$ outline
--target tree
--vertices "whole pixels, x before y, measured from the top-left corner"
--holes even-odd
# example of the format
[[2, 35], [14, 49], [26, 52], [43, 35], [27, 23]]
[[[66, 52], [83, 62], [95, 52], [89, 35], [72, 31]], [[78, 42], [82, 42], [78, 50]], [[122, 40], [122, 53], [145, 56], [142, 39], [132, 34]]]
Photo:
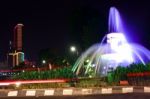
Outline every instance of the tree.
[[41, 63], [43, 59], [44, 60], [49, 63], [59, 66], [64, 66], [69, 65], [68, 58], [67, 60], [67, 55], [64, 54], [66, 53], [63, 54], [59, 52], [52, 50], [48, 48], [46, 49], [42, 49], [39, 53], [39, 60]]

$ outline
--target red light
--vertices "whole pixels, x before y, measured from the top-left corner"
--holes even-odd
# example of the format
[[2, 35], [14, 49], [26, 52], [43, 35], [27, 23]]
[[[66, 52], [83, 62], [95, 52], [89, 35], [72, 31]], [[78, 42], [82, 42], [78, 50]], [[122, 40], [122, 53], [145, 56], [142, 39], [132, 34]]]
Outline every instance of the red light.
[[64, 83], [70, 81], [70, 79], [53, 79], [49, 80], [22, 80], [18, 81], [18, 80], [4, 81], [0, 81], [0, 86], [4, 86], [18, 83], [19, 82], [21, 84], [27, 84], [40, 83]]

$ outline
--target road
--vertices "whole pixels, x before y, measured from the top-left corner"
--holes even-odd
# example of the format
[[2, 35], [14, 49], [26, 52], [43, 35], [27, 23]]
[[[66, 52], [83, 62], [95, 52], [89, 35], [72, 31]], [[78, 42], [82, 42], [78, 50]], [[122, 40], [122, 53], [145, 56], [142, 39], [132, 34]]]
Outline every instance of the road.
[[144, 93], [132, 93], [130, 94], [116, 94], [102, 95], [94, 95], [80, 96], [52, 96], [38, 97], [3, 97], [5, 98], [0, 97], [0, 99], [149, 99], [150, 98], [150, 94], [146, 93], [148, 94]]

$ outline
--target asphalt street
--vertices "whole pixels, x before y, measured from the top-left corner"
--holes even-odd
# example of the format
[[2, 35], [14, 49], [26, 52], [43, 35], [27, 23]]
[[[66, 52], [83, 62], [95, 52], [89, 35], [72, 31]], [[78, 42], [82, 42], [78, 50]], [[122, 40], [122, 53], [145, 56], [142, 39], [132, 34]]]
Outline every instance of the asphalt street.
[[101, 95], [87, 95], [83, 96], [85, 95], [81, 96], [49, 96], [35, 97], [26, 97], [28, 96], [24, 97], [2, 97], [4, 98], [0, 97], [0, 99], [149, 99], [150, 98], [150, 94], [146, 93], [132, 93], [130, 94], [109, 94], [105, 95], [107, 94], [103, 95], [105, 94]]

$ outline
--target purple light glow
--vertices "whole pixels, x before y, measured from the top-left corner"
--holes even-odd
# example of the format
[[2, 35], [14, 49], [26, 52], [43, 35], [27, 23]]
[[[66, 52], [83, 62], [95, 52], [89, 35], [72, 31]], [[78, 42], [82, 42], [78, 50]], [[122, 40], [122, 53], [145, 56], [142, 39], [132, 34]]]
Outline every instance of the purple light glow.
[[[103, 76], [107, 75], [107, 72], [111, 70], [112, 69], [116, 69], [116, 67], [121, 66], [125, 66], [129, 65], [133, 63], [141, 63], [145, 64], [146, 62], [150, 62], [150, 51], [142, 46], [138, 44], [134, 44], [128, 43], [126, 36], [123, 34], [125, 33], [118, 10], [114, 7], [112, 7], [110, 8], [109, 17], [109, 24], [108, 22], [109, 33], [103, 38], [101, 43], [100, 44], [96, 44], [92, 46], [79, 57], [74, 66], [72, 70], [78, 75], [87, 76], [91, 77], [92, 76], [94, 77], [98, 75]], [[103, 43], [106, 39], [107, 43]], [[90, 60], [89, 61], [85, 63], [86, 60]], [[94, 67], [91, 65], [94, 64]]]
[[123, 28], [121, 18], [118, 11], [115, 7], [111, 7], [109, 13], [109, 22], [108, 23], [109, 33], [116, 32], [118, 32], [121, 33], [119, 32], [124, 33], [124, 29]]

